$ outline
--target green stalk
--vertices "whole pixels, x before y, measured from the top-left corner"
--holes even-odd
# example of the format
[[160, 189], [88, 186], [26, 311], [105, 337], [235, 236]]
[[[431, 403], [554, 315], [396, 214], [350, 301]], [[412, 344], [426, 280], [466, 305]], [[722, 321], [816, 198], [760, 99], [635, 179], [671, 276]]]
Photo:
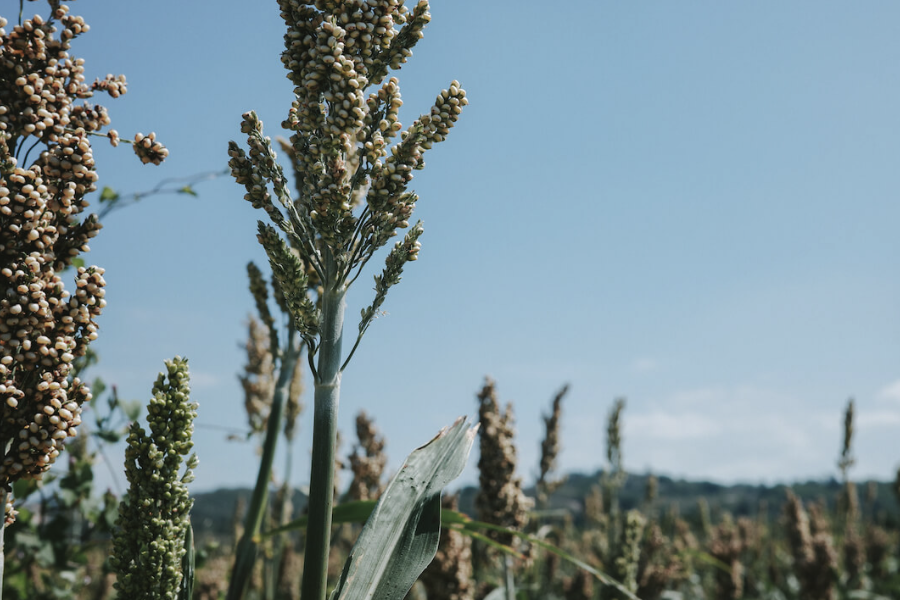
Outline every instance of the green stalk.
[[503, 560], [503, 567], [505, 582], [506, 600], [515, 600], [516, 594], [516, 590], [514, 580], [513, 561], [512, 557], [508, 555], [504, 555]]
[[[322, 316], [319, 352], [314, 402], [314, 423], [308, 522], [301, 593], [302, 600], [324, 600], [326, 596], [328, 557], [330, 546], [332, 516], [336, 436], [341, 374], [341, 351], [346, 288], [341, 282], [334, 285], [327, 285], [322, 298]], [[334, 260], [329, 260], [326, 265], [330, 281], [340, 280], [335, 274]]]
[[226, 600], [240, 600], [249, 582], [258, 551], [257, 538], [261, 528], [268, 496], [268, 490], [278, 438], [281, 433], [285, 401], [287, 397], [291, 380], [300, 352], [295, 346], [295, 330], [290, 328], [285, 350], [282, 357], [279, 375], [268, 420], [265, 440], [256, 484], [245, 521], [244, 532], [238, 545]]

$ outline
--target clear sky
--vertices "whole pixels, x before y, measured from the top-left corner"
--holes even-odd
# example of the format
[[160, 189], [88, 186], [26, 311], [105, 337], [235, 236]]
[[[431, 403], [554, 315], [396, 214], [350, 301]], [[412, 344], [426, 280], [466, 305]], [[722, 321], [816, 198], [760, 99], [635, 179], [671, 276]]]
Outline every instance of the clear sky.
[[[391, 468], [460, 414], [475, 415], [475, 395], [487, 374], [496, 379], [501, 399], [515, 403], [521, 474], [529, 484], [537, 470], [543, 413], [561, 384], [572, 386], [564, 405], [561, 470], [592, 472], [605, 460], [605, 420], [615, 396], [626, 396], [623, 458], [629, 470], [723, 481], [780, 482], [835, 475], [844, 405], [854, 395], [858, 413], [855, 478], [893, 478], [900, 461], [900, 202], [900, 38], [896, 34], [900, 5], [893, 1], [673, 2], [433, 0], [431, 25], [400, 74], [404, 124], [428, 110], [439, 90], [458, 78], [471, 101], [448, 140], [430, 151], [414, 182], [425, 227], [420, 260], [407, 269], [344, 375], [339, 425], [349, 441], [355, 414], [365, 408], [386, 437]], [[255, 238], [257, 212], [242, 199], [243, 189], [225, 176], [196, 186], [199, 197], [157, 196], [110, 215], [87, 260], [107, 268], [108, 306], [101, 318], [100, 364], [95, 371], [129, 398], [146, 399], [165, 358], [189, 356], [199, 414], [195, 439], [200, 461], [194, 490], [253, 485], [257, 468], [253, 444], [228, 442], [218, 426], [245, 427], [238, 379], [250, 299], [244, 265], [267, 262]], [[71, 7], [93, 27], [72, 49], [87, 60], [88, 77], [126, 73], [129, 94], [107, 105], [122, 137], [153, 130], [171, 152], [163, 167], [140, 167], [128, 147], [95, 142], [100, 182], [125, 194], [150, 189], [161, 179], [225, 169], [227, 140], [240, 140], [240, 113], [255, 108], [274, 139], [293, 97], [279, 59], [284, 29], [275, 0], [226, 0], [214, 3], [161, 0], [154, 2], [77, 2]], [[311, 434], [307, 409], [296, 446], [294, 481], [305, 481]], [[371, 300], [370, 278], [362, 277], [349, 298], [348, 315], [354, 316]], [[471, 466], [461, 481], [475, 481]]]

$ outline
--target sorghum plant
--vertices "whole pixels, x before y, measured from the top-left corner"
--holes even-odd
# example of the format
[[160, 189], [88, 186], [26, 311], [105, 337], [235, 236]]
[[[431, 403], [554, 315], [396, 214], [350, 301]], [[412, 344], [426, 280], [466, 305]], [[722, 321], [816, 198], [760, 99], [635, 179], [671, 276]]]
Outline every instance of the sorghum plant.
[[[355, 343], [345, 359], [342, 354], [346, 291], [372, 256], [409, 223], [418, 195], [407, 189], [414, 171], [424, 168], [423, 152], [446, 137], [467, 102], [465, 93], [455, 81], [438, 95], [434, 107], [401, 134], [398, 112], [401, 103], [398, 80], [386, 76], [406, 61], [430, 18], [428, 0], [420, 0], [411, 12], [401, 0], [320, 0], [313, 2], [278, 0], [288, 30], [282, 60], [295, 87], [295, 101], [283, 125], [292, 132], [288, 153], [299, 197], [292, 199], [282, 168], [255, 112], [244, 113], [241, 129], [248, 137], [249, 155], [234, 142], [229, 144], [229, 165], [237, 182], [245, 186], [247, 200], [267, 213], [272, 225], [259, 222], [259, 237], [292, 317], [292, 326], [306, 343], [315, 383], [314, 430], [307, 543], [302, 592], [306, 600], [324, 599], [327, 575], [327, 554], [331, 532], [336, 424], [341, 375], [366, 330], [380, 310], [389, 288], [399, 282], [404, 263], [417, 259], [422, 226], [417, 222], [389, 253], [383, 273], [375, 278], [375, 298], [370, 307], [363, 309]], [[315, 302], [310, 296], [310, 273], [319, 281]], [[270, 184], [279, 205], [273, 202]]]
[[[638, 584], [637, 580], [642, 538], [646, 520], [637, 510], [631, 510], [626, 513], [624, 526], [621, 530], [620, 539], [616, 542], [617, 554], [612, 564], [613, 575], [627, 591], [633, 593], [637, 590]], [[619, 588], [609, 588], [613, 598], [627, 598]]]
[[[250, 292], [255, 300], [259, 321], [252, 317], [247, 347], [248, 361], [241, 381], [245, 391], [245, 406], [251, 428], [249, 436], [261, 436], [260, 461], [256, 484], [252, 494], [234, 557], [234, 566], [228, 592], [228, 598], [239, 598], [249, 586], [255, 589], [257, 581], [271, 589], [280, 576], [274, 571], [280, 568], [281, 561], [277, 556], [284, 548], [283, 537], [265, 541], [266, 548], [260, 548], [259, 534], [265, 520], [278, 438], [283, 433], [288, 441], [288, 459], [281, 493], [276, 495], [275, 504], [269, 511], [269, 518], [276, 527], [290, 518], [288, 475], [290, 471], [291, 446], [296, 429], [296, 419], [301, 408], [299, 396], [303, 389], [299, 357], [302, 347], [295, 344], [296, 330], [290, 327], [286, 339], [280, 339], [268, 302], [269, 286], [258, 267], [252, 261], [247, 268]], [[272, 291], [279, 309], [290, 318], [283, 292], [276, 279], [272, 280]], [[261, 570], [253, 568], [260, 551], [266, 560]], [[278, 363], [277, 378], [275, 371], [276, 359]], [[258, 577], [258, 573], [264, 573], [265, 577]]]
[[607, 452], [608, 469], [605, 475], [605, 481], [609, 494], [610, 508], [611, 514], [616, 512], [617, 502], [617, 489], [623, 485], [627, 475], [624, 470], [623, 465], [622, 440], [622, 414], [627, 401], [623, 398], [617, 398], [608, 415], [607, 430]]
[[541, 449], [540, 468], [537, 483], [538, 505], [544, 507], [547, 503], [549, 496], [565, 482], [565, 478], [551, 479], [550, 474], [555, 469], [560, 448], [559, 434], [562, 409], [562, 400], [568, 391], [569, 385], [564, 385], [557, 393], [552, 402], [550, 416], [544, 415], [543, 419], [545, 424], [545, 435], [541, 443]]
[[[80, 214], [87, 205], [86, 195], [96, 189], [97, 178], [89, 139], [111, 123], [105, 107], [77, 101], [90, 99], [99, 90], [115, 98], [126, 92], [125, 77], [108, 75], [87, 84], [83, 60], [70, 56], [71, 41], [89, 29], [81, 17], [70, 15], [68, 7], [52, 0], [47, 18], [36, 15], [6, 31], [7, 20], [0, 17], [0, 237], [0, 465], [0, 502], [5, 508], [5, 519], [0, 525], [0, 545], [5, 522], [13, 517], [9, 495], [11, 484], [20, 479], [40, 479], [58, 457], [66, 439], [76, 435], [83, 403], [91, 398], [90, 388], [74, 374], [73, 363], [97, 336], [96, 318], [105, 306], [103, 268], [82, 266], [78, 255], [88, 250], [88, 240], [97, 234], [101, 226], [94, 215], [80, 221]], [[168, 151], [151, 136], [136, 135], [133, 148], [143, 162], [161, 163]], [[74, 295], [65, 289], [60, 273], [77, 265]], [[107, 135], [115, 145], [119, 135], [111, 129]]]
[[353, 451], [348, 457], [349, 464], [353, 474], [348, 493], [349, 497], [354, 500], [366, 500], [377, 499], [382, 490], [381, 478], [387, 463], [387, 457], [384, 451], [385, 441], [375, 428], [373, 420], [368, 417], [365, 411], [361, 411], [356, 418], [357, 443]]
[[680, 556], [674, 551], [674, 542], [663, 535], [660, 525], [653, 521], [649, 526], [643, 544], [639, 566], [638, 587], [635, 594], [643, 600], [657, 600], [665, 590], [676, 588], [687, 576], [684, 563]]
[[736, 526], [729, 514], [725, 519], [713, 529], [712, 537], [709, 543], [711, 556], [727, 566], [729, 570], [717, 569], [715, 574], [716, 588], [716, 597], [725, 600], [737, 600], [743, 597], [744, 587], [744, 568], [741, 558], [744, 548], [743, 542]]
[[192, 448], [193, 421], [196, 416], [197, 404], [190, 402], [189, 375], [186, 359], [177, 358], [166, 362], [167, 374], [160, 373], [153, 389], [153, 396], [148, 406], [148, 432], [137, 422], [132, 424], [127, 441], [125, 468], [130, 487], [120, 506], [110, 563], [119, 575], [115, 585], [120, 597], [138, 600], [190, 598], [179, 594], [183, 585], [193, 585], [183, 578], [182, 560], [187, 550], [185, 541], [190, 529], [189, 513], [193, 503], [187, 489], [198, 461], [195, 453], [188, 457], [182, 474], [182, 463]]
[[855, 483], [850, 480], [849, 472], [855, 461], [852, 452], [852, 442], [854, 430], [854, 401], [852, 397], [848, 402], [844, 415], [844, 434], [841, 454], [837, 464], [840, 472], [843, 486], [839, 500], [839, 510], [844, 528], [851, 528], [858, 516], [859, 508], [859, 501]]
[[619, 503], [619, 489], [624, 485], [627, 475], [623, 467], [622, 438], [622, 415], [626, 402], [625, 398], [617, 398], [607, 417], [607, 434], [606, 453], [608, 467], [604, 469], [601, 482], [605, 501], [607, 532], [607, 546], [609, 553], [613, 555], [617, 554], [617, 545], [621, 537], [621, 529]]
[[[494, 382], [488, 378], [478, 395], [480, 428], [479, 491], [475, 501], [475, 505], [479, 520], [511, 529], [519, 530], [525, 524], [530, 503], [522, 491], [520, 478], [515, 475], [517, 463], [517, 452], [514, 442], [512, 405], [508, 404], [504, 411], [499, 406]], [[492, 539], [507, 545], [514, 539], [511, 534], [493, 531], [488, 534]]]
[[847, 585], [855, 590], [863, 586], [863, 573], [865, 565], [865, 551], [863, 545], [863, 540], [859, 532], [859, 502], [856, 484], [849, 478], [849, 471], [855, 461], [852, 455], [852, 442], [854, 430], [854, 401], [852, 397], [848, 402], [844, 415], [844, 431], [841, 455], [838, 461], [838, 465], [843, 483], [838, 503], [839, 516], [843, 537], [841, 541], [841, 545], [843, 564], [847, 577]]
[[835, 587], [838, 577], [838, 561], [833, 546], [831, 536], [822, 529], [822, 524], [811, 527], [810, 519], [800, 499], [788, 490], [788, 499], [786, 507], [788, 544], [794, 561], [794, 572], [800, 584], [800, 600], [829, 600], [835, 597]]
[[247, 356], [247, 361], [244, 367], [244, 372], [238, 377], [244, 392], [244, 403], [250, 429], [248, 435], [258, 435], [264, 433], [266, 422], [268, 418], [275, 386], [274, 365], [270, 344], [269, 327], [252, 316], [248, 319], [248, 335], [245, 347]]
[[[527, 519], [527, 512], [531, 507], [531, 501], [523, 493], [520, 478], [515, 475], [517, 463], [517, 452], [514, 442], [513, 412], [511, 402], [501, 411], [497, 398], [494, 382], [489, 377], [477, 397], [479, 408], [480, 433], [479, 490], [475, 500], [476, 513], [481, 521], [513, 530], [521, 530]], [[515, 596], [511, 559], [507, 554], [504, 559], [506, 598], [511, 599]], [[513, 540], [512, 533], [489, 531], [488, 538], [508, 546]]]

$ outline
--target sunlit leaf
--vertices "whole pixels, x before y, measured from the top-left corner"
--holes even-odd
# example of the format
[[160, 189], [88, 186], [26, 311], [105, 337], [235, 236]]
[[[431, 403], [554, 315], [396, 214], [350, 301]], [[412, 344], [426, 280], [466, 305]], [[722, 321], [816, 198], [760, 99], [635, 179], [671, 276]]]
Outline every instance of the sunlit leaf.
[[421, 573], [433, 558], [438, 546], [441, 516], [440, 496], [443, 488], [460, 474], [465, 466], [476, 432], [476, 428], [469, 428], [464, 419], [460, 419], [451, 427], [443, 431], [429, 443], [413, 451], [380, 498], [364, 527], [346, 562], [339, 581], [331, 598], [335, 600], [355, 600], [363, 598], [376, 598], [380, 600], [402, 600]]

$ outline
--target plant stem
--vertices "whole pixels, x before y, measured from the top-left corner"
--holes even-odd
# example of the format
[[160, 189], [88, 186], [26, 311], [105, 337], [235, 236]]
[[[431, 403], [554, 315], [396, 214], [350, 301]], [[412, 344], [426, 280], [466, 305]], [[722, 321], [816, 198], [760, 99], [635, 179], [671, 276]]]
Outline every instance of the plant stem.
[[503, 555], [503, 567], [505, 582], [506, 600], [515, 600], [516, 592], [513, 569], [512, 558], [508, 555]]
[[244, 532], [238, 545], [226, 600], [239, 600], [243, 595], [250, 578], [258, 548], [257, 537], [260, 531], [268, 496], [268, 490], [278, 438], [281, 433], [284, 408], [294, 370], [300, 354], [295, 345], [295, 332], [292, 327], [289, 331], [287, 344], [282, 356], [280, 370], [270, 411], [257, 480], [245, 521]]
[[[308, 522], [301, 593], [303, 600], [324, 600], [326, 596], [328, 557], [330, 546], [332, 515], [337, 422], [341, 375], [341, 350], [346, 288], [342, 283], [326, 285], [322, 300], [322, 320], [314, 404], [314, 423]], [[330, 282], [339, 281], [334, 275], [337, 268], [328, 255], [325, 269]]]

